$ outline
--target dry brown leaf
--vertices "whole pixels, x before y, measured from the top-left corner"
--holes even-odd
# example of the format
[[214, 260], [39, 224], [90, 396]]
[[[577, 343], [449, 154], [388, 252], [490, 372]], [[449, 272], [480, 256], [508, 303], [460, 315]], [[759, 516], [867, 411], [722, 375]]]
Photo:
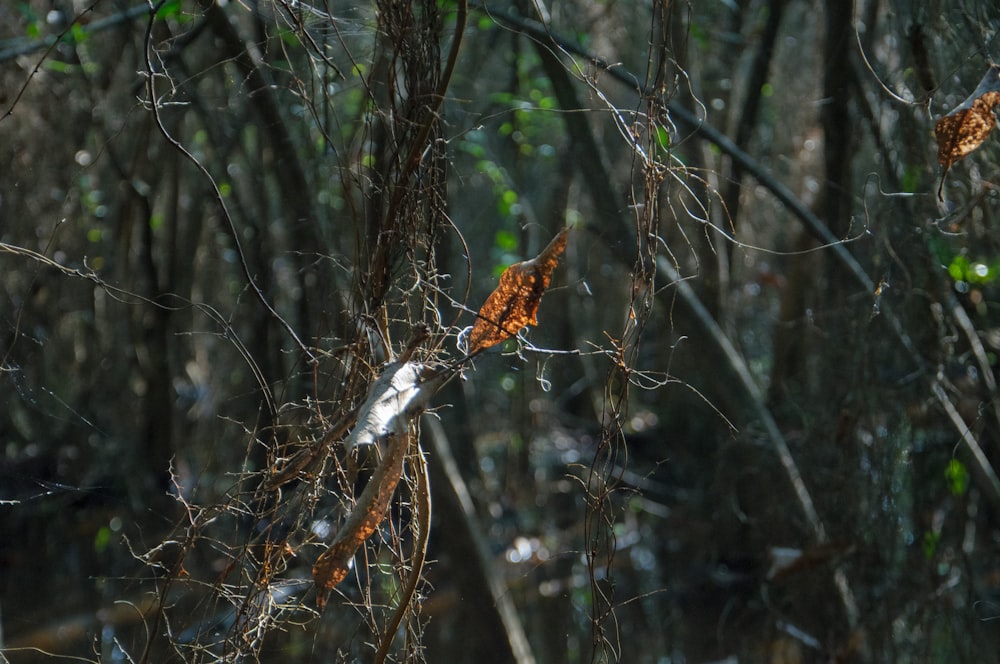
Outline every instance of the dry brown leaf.
[[993, 111], [1000, 103], [1000, 66], [992, 65], [973, 94], [960, 105], [938, 120], [935, 125], [935, 131], [938, 147], [938, 159], [945, 172], [952, 164], [968, 155], [984, 142], [996, 124]]
[[317, 606], [321, 610], [325, 607], [330, 592], [345, 579], [351, 569], [351, 562], [357, 551], [376, 531], [386, 515], [391, 499], [402, 474], [403, 462], [409, 443], [409, 434], [392, 433], [385, 438], [387, 443], [383, 458], [365, 487], [354, 508], [338, 532], [332, 544], [318, 558], [313, 568], [312, 573], [317, 590]]
[[566, 245], [568, 228], [563, 228], [537, 257], [511, 265], [502, 274], [498, 285], [481, 308], [469, 338], [469, 354], [473, 355], [516, 335], [526, 325], [537, 325], [537, 310], [541, 299], [550, 282], [551, 276]]
[[970, 108], [956, 110], [938, 120], [935, 127], [938, 144], [938, 158], [941, 165], [947, 170], [953, 163], [968, 155], [982, 144], [996, 125], [993, 110], [1000, 102], [1000, 92], [990, 92], [973, 101]]

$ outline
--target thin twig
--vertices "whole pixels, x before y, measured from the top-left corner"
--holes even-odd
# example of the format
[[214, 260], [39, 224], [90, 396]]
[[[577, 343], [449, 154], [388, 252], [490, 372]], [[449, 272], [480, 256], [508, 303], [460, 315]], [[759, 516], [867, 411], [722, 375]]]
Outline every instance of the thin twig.
[[156, 15], [166, 0], [161, 0], [151, 9], [144, 40], [145, 47], [144, 54], [150, 108], [158, 130], [167, 142], [193, 164], [206, 179], [210, 186], [221, 213], [228, 226], [241, 269], [248, 284], [256, 298], [272, 317], [282, 326], [312, 365], [318, 361], [311, 350], [300, 338], [294, 329], [274, 308], [256, 282], [246, 257], [235, 221], [232, 217], [218, 184], [208, 168], [171, 134], [163, 122], [156, 96], [155, 81], [157, 74], [154, 69], [150, 54], [153, 50], [152, 37], [152, 30], [156, 20]]
[[482, 580], [488, 594], [483, 603], [495, 612], [501, 624], [509, 651], [496, 655], [506, 661], [512, 661], [516, 664], [535, 664], [536, 660], [534, 656], [519, 614], [506, 584], [493, 565], [492, 554], [475, 509], [468, 486], [462, 477], [443, 426], [437, 418], [426, 418], [423, 424], [426, 428], [430, 449], [430, 463], [435, 464], [435, 472], [441, 480], [437, 485], [446, 497], [446, 502], [459, 516], [448, 526], [457, 530], [462, 538], [470, 542], [473, 553], [469, 558], [467, 569], [475, 570]]
[[411, 433], [393, 433], [385, 437], [386, 443], [382, 458], [347, 519], [341, 527], [334, 541], [318, 558], [312, 571], [317, 588], [317, 605], [321, 610], [325, 607], [328, 595], [347, 575], [356, 552], [378, 528], [385, 516], [402, 473], [403, 464]]
[[[77, 15], [73, 19], [59, 34], [38, 42], [38, 48], [33, 50], [39, 50], [47, 47], [46, 53], [38, 61], [20, 88], [6, 111], [0, 117], [0, 122], [12, 115], [15, 108], [26, 91], [30, 83], [40, 70], [43, 64], [62, 39], [72, 31], [74, 27], [79, 27], [79, 23], [83, 17], [91, 12], [100, 0], [96, 0]], [[0, 53], [0, 62], [7, 59], [21, 55], [17, 48]]]
[[397, 184], [386, 215], [386, 219], [394, 219], [406, 191], [405, 182], [419, 163], [425, 150], [426, 142], [439, 118], [439, 113], [452, 78], [461, 47], [468, 14], [468, 0], [459, 0], [457, 9], [456, 22], [452, 43], [447, 60], [430, 105], [426, 122], [421, 126], [418, 135], [412, 143], [402, 166]]
[[427, 463], [419, 443], [419, 436], [414, 436], [414, 451], [416, 483], [415, 497], [416, 527], [414, 538], [414, 547], [410, 563], [410, 570], [396, 609], [386, 627], [381, 644], [374, 660], [376, 664], [383, 664], [386, 660], [396, 633], [407, 613], [424, 568], [431, 521], [431, 501]]
[[[727, 136], [685, 108], [664, 99], [664, 107], [671, 119], [683, 126], [694, 135], [715, 145], [762, 186], [769, 191], [796, 217], [800, 220], [807, 231], [820, 242], [830, 248], [854, 280], [867, 292], [874, 292], [875, 284], [862, 267], [843, 245], [843, 239], [835, 236], [816, 214], [811, 211], [790, 189], [772, 175], [764, 166], [741, 149]], [[566, 52], [583, 58], [643, 97], [657, 97], [655, 91], [644, 89], [635, 76], [617, 65], [587, 51], [580, 46], [524, 18], [490, 9], [488, 15], [509, 27], [544, 43], [551, 44]]]
[[[778, 425], [766, 404], [764, 396], [754, 379], [741, 354], [736, 349], [686, 281], [682, 279], [666, 257], [657, 256], [657, 268], [667, 280], [675, 284], [678, 294], [714, 343], [724, 354], [753, 410], [766, 431], [772, 447], [777, 455], [792, 487], [803, 513], [817, 543], [824, 546], [830, 541], [824, 525], [791, 451]], [[843, 573], [838, 573], [835, 579], [848, 622], [852, 629], [859, 624], [859, 612], [856, 601]]]
[[931, 386], [933, 394], [948, 417], [960, 434], [961, 439], [972, 455], [974, 462], [974, 467], [980, 477], [980, 481], [986, 490], [994, 507], [1000, 507], [1000, 480], [980, 445], [959, 412], [945, 392], [939, 377], [933, 381]]
[[100, 0], [97, 0], [77, 15], [61, 32], [28, 41], [20, 40], [5, 40], [4, 45], [15, 43], [0, 51], [0, 63], [25, 55], [29, 55], [38, 51], [44, 50], [48, 51], [39, 64], [48, 58], [48, 54], [65, 36], [76, 28], [86, 35], [92, 35], [133, 21], [148, 14], [149, 10], [148, 3], [139, 4], [107, 17], [83, 24], [79, 21], [94, 9]]

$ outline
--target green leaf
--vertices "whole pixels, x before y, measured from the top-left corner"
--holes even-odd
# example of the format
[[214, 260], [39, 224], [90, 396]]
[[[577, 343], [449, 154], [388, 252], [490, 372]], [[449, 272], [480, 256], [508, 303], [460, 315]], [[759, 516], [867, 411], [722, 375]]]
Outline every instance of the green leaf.
[[68, 63], [53, 59], [46, 59], [43, 64], [44, 68], [50, 71], [65, 74], [69, 74], [75, 71], [77, 68], [76, 66]]
[[697, 24], [691, 24], [689, 27], [690, 36], [703, 48], [709, 46], [709, 33], [705, 28]]
[[512, 209], [518, 201], [518, 196], [515, 191], [508, 189], [501, 193], [498, 203], [498, 210], [501, 215], [504, 216], [511, 214]]
[[107, 526], [101, 526], [95, 535], [94, 542], [94, 549], [96, 553], [101, 554], [108, 548], [112, 538], [112, 530]]
[[281, 29], [279, 32], [279, 37], [281, 41], [287, 45], [294, 47], [298, 47], [302, 44], [296, 31], [285, 29]]
[[941, 536], [940, 532], [925, 531], [923, 538], [923, 552], [926, 558], [929, 559], [933, 557], [937, 550]]
[[981, 260], [972, 261], [964, 255], [958, 255], [953, 258], [948, 267], [949, 275], [956, 281], [963, 281], [973, 284], [983, 285], [993, 283], [1000, 275], [1000, 263], [989, 264]]
[[948, 267], [949, 275], [956, 281], [964, 281], [967, 273], [968, 274], [970, 262], [965, 256], [959, 255], [954, 257]]
[[181, 0], [167, 0], [159, 9], [156, 14], [157, 19], [162, 20], [179, 15], [181, 10]]
[[81, 44], [87, 41], [89, 35], [85, 29], [79, 23], [74, 23], [70, 29], [70, 33], [72, 40], [75, 44]]
[[669, 151], [671, 139], [669, 130], [663, 126], [656, 126], [656, 136], [659, 150], [665, 153]]
[[666, 127], [662, 126], [657, 126], [657, 137], [660, 144], [664, 149], [668, 149], [670, 146], [670, 135], [669, 131]]
[[33, 39], [37, 39], [41, 35], [43, 22], [27, 2], [22, 2], [17, 5], [18, 12], [27, 20], [25, 31], [26, 36]]
[[496, 233], [494, 241], [496, 247], [502, 251], [507, 252], [512, 252], [516, 251], [518, 244], [517, 238], [514, 233], [507, 231], [501, 230]]
[[970, 478], [969, 472], [963, 463], [957, 459], [953, 458], [947, 464], [945, 472], [945, 476], [949, 489], [953, 496], [959, 497], [965, 494], [969, 488]]
[[906, 168], [901, 179], [902, 191], [908, 193], [913, 193], [917, 191], [921, 181], [923, 172], [922, 168], [913, 166]]
[[486, 149], [481, 145], [468, 141], [463, 141], [459, 143], [459, 148], [475, 158], [480, 159], [484, 158], [486, 155]]

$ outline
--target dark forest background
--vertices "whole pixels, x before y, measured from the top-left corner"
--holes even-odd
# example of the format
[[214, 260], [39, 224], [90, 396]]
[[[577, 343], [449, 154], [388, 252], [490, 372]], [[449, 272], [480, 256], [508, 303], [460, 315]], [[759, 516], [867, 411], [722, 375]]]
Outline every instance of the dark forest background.
[[[992, 1], [819, 0], [514, 0], [234, 1], [7, 0], [0, 13], [0, 661], [199, 662], [317, 662], [377, 660], [445, 662], [996, 662], [1000, 657], [1000, 408], [997, 375], [1000, 346], [1000, 141], [994, 136], [942, 176], [933, 124], [969, 96], [1000, 54], [1000, 12]], [[507, 265], [536, 255], [565, 225], [572, 230], [533, 327], [479, 356], [437, 394], [423, 418], [388, 515], [320, 612], [310, 571], [378, 463], [375, 449], [347, 454], [343, 440], [372, 383], [401, 352], [428, 364], [459, 359], [476, 313]], [[429, 531], [419, 528], [425, 468], [433, 512]]]

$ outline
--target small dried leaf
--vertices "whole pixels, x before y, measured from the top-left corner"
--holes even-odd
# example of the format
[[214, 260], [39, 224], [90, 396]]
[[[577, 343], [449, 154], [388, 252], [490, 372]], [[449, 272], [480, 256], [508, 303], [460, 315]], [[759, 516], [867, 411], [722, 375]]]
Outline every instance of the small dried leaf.
[[968, 155], [984, 142], [996, 124], [993, 111], [1000, 103], [1000, 66], [993, 65], [974, 92], [967, 100], [936, 122], [935, 131], [938, 147], [938, 159], [945, 172], [952, 164]]
[[516, 335], [526, 325], [537, 325], [537, 310], [541, 299], [550, 282], [551, 276], [566, 245], [568, 228], [563, 228], [538, 256], [533, 259], [513, 264], [502, 273], [498, 286], [487, 299], [480, 311], [469, 337], [469, 354], [475, 354]]
[[954, 163], [968, 155], [982, 144], [995, 126], [994, 107], [1000, 104], [1000, 92], [990, 92], [973, 101], [971, 108], [957, 110], [939, 119], [934, 127], [938, 142], [938, 159], [942, 166], [946, 169]]

